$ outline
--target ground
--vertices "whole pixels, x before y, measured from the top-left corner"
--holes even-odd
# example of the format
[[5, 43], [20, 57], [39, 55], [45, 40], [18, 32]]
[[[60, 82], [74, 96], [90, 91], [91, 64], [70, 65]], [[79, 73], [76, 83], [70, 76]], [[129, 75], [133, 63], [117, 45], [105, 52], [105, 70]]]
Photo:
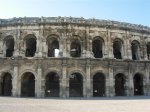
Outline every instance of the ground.
[[23, 98], [5, 97], [0, 97], [0, 112], [150, 112], [150, 97], [146, 96], [142, 96], [138, 97], [123, 97], [105, 98], [98, 98], [82, 99], [78, 98], [64, 99], [53, 99], [55, 98], [48, 99], [42, 98], [44, 99], [32, 98]]

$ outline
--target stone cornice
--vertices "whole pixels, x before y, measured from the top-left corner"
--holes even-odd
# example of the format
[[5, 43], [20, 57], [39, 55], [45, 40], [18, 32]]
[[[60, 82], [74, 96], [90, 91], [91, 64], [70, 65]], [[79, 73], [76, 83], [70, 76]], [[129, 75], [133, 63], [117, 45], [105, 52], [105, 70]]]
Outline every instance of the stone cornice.
[[132, 24], [128, 23], [115, 21], [107, 20], [93, 19], [95, 18], [91, 19], [78, 18], [68, 17], [40, 17], [42, 18], [38, 17], [27, 17], [21, 18], [22, 17], [18, 18], [4, 19], [0, 19], [0, 26], [9, 26], [13, 25], [11, 26], [18, 25], [29, 25], [46, 24], [75, 24], [87, 26], [98, 26], [108, 28], [117, 28], [125, 30], [129, 30], [129, 31], [131, 30], [138, 31], [146, 33], [150, 33], [150, 27], [136, 24]]

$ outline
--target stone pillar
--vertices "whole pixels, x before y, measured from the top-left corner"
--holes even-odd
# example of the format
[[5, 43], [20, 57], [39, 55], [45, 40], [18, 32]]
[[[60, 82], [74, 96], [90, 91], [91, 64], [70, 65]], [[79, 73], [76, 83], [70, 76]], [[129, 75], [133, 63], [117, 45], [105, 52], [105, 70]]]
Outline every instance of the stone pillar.
[[111, 96], [109, 95], [110, 93], [109, 92], [110, 82], [109, 77], [106, 77], [106, 78], [105, 91], [105, 96], [107, 97]]
[[126, 46], [125, 44], [126, 48], [126, 52], [127, 58], [128, 59], [132, 60], [132, 56], [131, 43], [129, 41], [129, 32], [126, 32]]
[[150, 91], [149, 82], [150, 81], [149, 78], [149, 69], [147, 64], [145, 62], [145, 77], [143, 79], [143, 86], [144, 94], [145, 96], [150, 95]]
[[2, 95], [2, 73], [0, 73], [0, 95]]
[[48, 48], [46, 47], [48, 47], [46, 43], [46, 42], [45, 38], [42, 43], [42, 51], [43, 51], [42, 55], [43, 57], [47, 57], [48, 55]]
[[113, 67], [109, 62], [109, 69], [108, 67], [109, 71], [109, 95], [110, 97], [115, 96], [115, 90], [114, 83], [115, 85], [114, 81], [113, 72]]
[[109, 39], [110, 33], [108, 32], [109, 30], [107, 28], [106, 40], [105, 38], [104, 43], [103, 48], [104, 46], [103, 51], [103, 57], [105, 58], [109, 58]]
[[42, 43], [43, 45], [42, 40], [44, 39], [43, 32], [43, 25], [41, 25], [40, 28], [39, 33], [36, 33], [37, 41], [36, 49], [36, 53], [35, 56], [40, 57], [44, 56], [43, 55], [43, 50], [42, 52], [43, 48], [42, 50], [43, 46]]
[[45, 97], [45, 76], [44, 79], [41, 75], [42, 79], [41, 77], [41, 97]]
[[39, 65], [37, 71], [37, 77], [36, 82], [37, 80], [36, 85], [37, 85], [36, 89], [36, 93], [37, 97], [42, 97], [42, 82], [41, 84], [42, 78], [42, 72], [41, 65]]
[[109, 50], [108, 51], [109, 58], [112, 58], [110, 59], [114, 58], [113, 51], [113, 43], [111, 39], [111, 33], [109, 29], [108, 31], [108, 35], [107, 33], [108, 37], [108, 43], [106, 47], [108, 48], [105, 48]]
[[[18, 57], [19, 56], [20, 48], [19, 49], [20, 45], [19, 47], [20, 43], [19, 44], [20, 36], [20, 31], [19, 29], [16, 33], [16, 35], [14, 35], [14, 57]], [[21, 27], [19, 26], [18, 26], [19, 28]]]
[[87, 97], [86, 88], [86, 80], [87, 79], [83, 78], [83, 97]]
[[19, 87], [18, 89], [18, 74], [19, 76], [18, 71], [18, 64], [15, 64], [14, 67], [14, 73], [12, 77], [13, 77], [12, 80], [12, 96], [16, 97], [17, 96], [18, 96], [19, 89], [18, 91]]
[[20, 56], [25, 57], [26, 49], [26, 41], [24, 40], [20, 40], [19, 46], [20, 50], [20, 54], [19, 52]]
[[129, 83], [129, 79], [127, 77], [125, 80], [125, 87], [124, 85], [125, 90], [125, 94], [126, 96], [130, 96], [130, 92]]
[[70, 57], [70, 48], [71, 44], [70, 46], [71, 43], [69, 38], [67, 41], [66, 39], [67, 43], [67, 53], [66, 51], [67, 57]]
[[124, 59], [128, 59], [128, 56], [127, 53], [128, 55], [127, 51], [128, 47], [127, 46], [127, 42], [129, 39], [128, 40], [127, 30], [125, 33], [125, 36], [122, 37], [126, 39], [125, 40], [122, 46], [123, 47], [122, 50], [122, 58]]
[[91, 76], [90, 78], [91, 73], [90, 64], [90, 60], [88, 58], [86, 66], [86, 97], [88, 98], [92, 96], [91, 82]]
[[4, 43], [3, 48], [3, 57], [6, 57], [6, 43]]
[[39, 38], [41, 37], [37, 38], [36, 42], [37, 42], [36, 46], [36, 50], [35, 57], [42, 57], [42, 47], [41, 40]]
[[134, 96], [134, 86], [133, 77], [131, 73], [129, 77], [130, 78], [129, 81], [129, 89], [130, 93], [129, 96]]
[[90, 46], [90, 36], [89, 29], [90, 28], [86, 27], [86, 31], [85, 36], [86, 36], [85, 41], [85, 52], [84, 50], [85, 54], [85, 57], [89, 58], [91, 53], [90, 54], [90, 50], [92, 46]]
[[64, 34], [62, 34], [60, 39], [59, 42], [59, 57], [63, 57], [64, 53], [62, 52], [65, 52], [66, 49], [64, 48], [66, 48], [65, 45], [66, 44], [64, 40], [65, 40], [64, 37], [65, 39]]
[[17, 57], [19, 56], [19, 47], [18, 49], [19, 42], [17, 40], [13, 40], [15, 41], [14, 46], [14, 54], [13, 52], [14, 55], [12, 56]]
[[128, 78], [129, 76], [128, 89], [129, 93], [128, 96], [134, 96], [134, 85], [132, 71], [132, 66], [128, 61]]
[[69, 91], [67, 90], [69, 90], [67, 84], [67, 67], [66, 60], [63, 60], [62, 69], [62, 75], [61, 86], [60, 91], [61, 89], [60, 94], [61, 92], [60, 97], [65, 98], [69, 96], [67, 95]]
[[92, 39], [89, 39], [89, 57], [93, 58], [94, 57], [92, 49]]
[[[148, 60], [147, 52], [146, 41], [145, 44], [143, 46], [143, 50], [140, 51], [143, 51], [143, 56], [144, 54], [143, 58], [144, 60]], [[144, 38], [144, 37], [143, 36], [143, 38]]]
[[0, 57], [3, 57], [3, 42], [4, 41], [0, 40]]
[[63, 52], [62, 56], [64, 57], [67, 57], [67, 42], [66, 35], [64, 33], [62, 36], [62, 44], [63, 48], [62, 46], [62, 54]]
[[85, 57], [85, 48], [84, 41], [82, 39], [80, 45], [81, 43], [81, 57]]

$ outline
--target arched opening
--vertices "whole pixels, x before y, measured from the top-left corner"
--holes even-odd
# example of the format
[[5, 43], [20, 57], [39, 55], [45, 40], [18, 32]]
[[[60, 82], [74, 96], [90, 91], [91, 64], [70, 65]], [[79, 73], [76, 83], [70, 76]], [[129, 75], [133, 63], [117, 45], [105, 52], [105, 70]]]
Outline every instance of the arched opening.
[[82, 97], [83, 95], [83, 78], [81, 74], [79, 73], [74, 73], [70, 75], [69, 84], [69, 96], [72, 97]]
[[122, 49], [123, 45], [122, 47], [123, 44], [121, 40], [119, 39], [115, 39], [113, 43], [113, 50], [114, 58], [118, 59], [122, 59], [122, 52], [123, 50]]
[[59, 82], [59, 75], [58, 74], [54, 72], [51, 72], [46, 75], [45, 90], [45, 96], [48, 97], [59, 97], [59, 91], [60, 87]]
[[13, 56], [14, 48], [14, 38], [11, 36], [7, 36], [4, 41], [5, 41], [5, 48], [6, 52], [5, 56], [8, 57], [12, 57]]
[[119, 73], [119, 75], [118, 73], [115, 77], [115, 95], [118, 96], [124, 96], [125, 94], [125, 78], [124, 74]]
[[58, 57], [59, 55], [59, 43], [57, 39], [54, 39], [48, 38], [48, 57]]
[[150, 42], [148, 42], [147, 45], [147, 57], [150, 61]]
[[100, 73], [96, 73], [93, 77], [93, 96], [96, 97], [105, 96], [105, 78], [104, 74]]
[[75, 40], [71, 42], [71, 46], [70, 53], [71, 57], [80, 57], [81, 55], [81, 45], [79, 41], [80, 40]]
[[142, 75], [137, 73], [137, 74], [134, 75], [134, 95], [143, 95], [143, 76]]
[[104, 41], [100, 38], [98, 37], [94, 39], [92, 43], [92, 50], [95, 58], [102, 58], [103, 56], [103, 47]]
[[139, 60], [140, 58], [140, 45], [138, 41], [134, 40], [135, 41], [132, 41], [131, 45], [132, 55], [132, 59], [135, 60]]
[[24, 73], [22, 78], [21, 81], [21, 96], [26, 97], [34, 97], [35, 95], [35, 78], [34, 74], [31, 73], [31, 72], [28, 72]]
[[7, 72], [3, 74], [1, 78], [1, 86], [0, 84], [1, 88], [1, 95], [4, 96], [11, 96], [12, 94], [12, 78], [10, 73]]
[[26, 41], [26, 49], [25, 56], [28, 57], [34, 57], [35, 56], [36, 48], [36, 43], [37, 45], [36, 41], [36, 37], [33, 35], [27, 35], [29, 36], [25, 37]]

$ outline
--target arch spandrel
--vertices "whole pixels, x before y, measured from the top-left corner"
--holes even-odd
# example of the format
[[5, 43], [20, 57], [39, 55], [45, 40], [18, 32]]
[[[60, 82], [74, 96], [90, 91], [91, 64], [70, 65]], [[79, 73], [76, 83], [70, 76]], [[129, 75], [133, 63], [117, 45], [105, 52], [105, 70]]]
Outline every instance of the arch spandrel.
[[19, 74], [19, 80], [21, 80], [24, 74], [28, 72], [32, 73], [34, 76], [36, 81], [37, 79], [37, 72], [35, 70], [31, 69], [24, 69], [26, 70], [22, 70]]
[[44, 73], [43, 78], [45, 78], [47, 74], [53, 72], [59, 75], [60, 80], [62, 77], [60, 69], [54, 68], [48, 68]]
[[46, 41], [49, 42], [47, 41], [55, 40], [55, 39], [59, 41], [60, 40], [60, 36], [57, 34], [48, 34], [46, 37]]
[[86, 76], [84, 72], [82, 70], [76, 69], [77, 70], [72, 70], [68, 72], [67, 79], [69, 79], [71, 74], [76, 73], [78, 73], [82, 75], [84, 81], [86, 77]]
[[107, 71], [103, 70], [105, 69], [100, 69], [99, 68], [95, 69], [91, 71], [91, 75], [90, 78], [93, 79], [93, 76], [98, 73], [99, 73], [103, 74], [105, 78], [108, 78], [109, 75], [108, 75]]
[[0, 77], [1, 77], [5, 74], [3, 73], [7, 73], [11, 74], [12, 79], [14, 75], [14, 72], [11, 70], [3, 70], [1, 71], [0, 72]]

